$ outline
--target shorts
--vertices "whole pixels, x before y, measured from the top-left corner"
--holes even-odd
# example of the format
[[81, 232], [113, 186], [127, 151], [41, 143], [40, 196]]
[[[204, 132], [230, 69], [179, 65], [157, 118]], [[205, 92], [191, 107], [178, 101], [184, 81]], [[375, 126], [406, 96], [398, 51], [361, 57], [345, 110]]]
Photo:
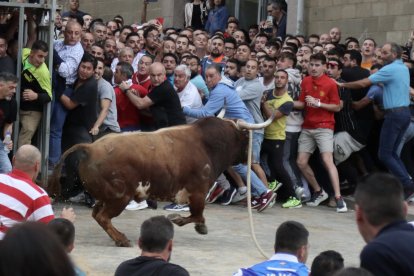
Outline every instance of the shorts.
[[348, 159], [351, 154], [360, 150], [364, 147], [364, 145], [355, 140], [348, 132], [344, 131], [343, 132], [339, 132], [334, 135], [334, 148], [333, 155], [335, 164], [337, 165], [344, 161]]
[[333, 129], [319, 128], [317, 129], [303, 129], [299, 137], [298, 142], [298, 152], [310, 153], [311, 155], [315, 150], [317, 145], [320, 153], [327, 152], [333, 152]]
[[255, 164], [259, 164], [260, 162], [260, 156], [261, 146], [264, 138], [264, 134], [262, 133], [253, 132], [252, 145], [252, 163]]

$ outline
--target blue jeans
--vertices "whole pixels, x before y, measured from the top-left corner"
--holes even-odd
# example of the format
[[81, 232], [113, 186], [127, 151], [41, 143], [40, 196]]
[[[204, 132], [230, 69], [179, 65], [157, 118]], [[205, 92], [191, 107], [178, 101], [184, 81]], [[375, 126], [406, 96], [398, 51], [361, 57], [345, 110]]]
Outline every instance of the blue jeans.
[[260, 154], [262, 143], [264, 138], [264, 134], [263, 133], [253, 132], [252, 143], [252, 163], [255, 164], [260, 164]]
[[406, 130], [410, 123], [410, 113], [408, 108], [392, 112], [386, 112], [383, 123], [380, 136], [378, 156], [379, 158], [393, 175], [397, 177], [403, 185], [403, 186], [407, 186], [411, 185], [411, 180], [409, 175], [406, 169], [397, 152], [398, 148]]
[[0, 173], [8, 173], [12, 170], [12, 166], [10, 160], [8, 156], [8, 153], [5, 152], [4, 147], [3, 141], [0, 140]]
[[[59, 99], [54, 99], [52, 106], [52, 113], [50, 125], [50, 130], [49, 153], [49, 164], [53, 166], [57, 164], [60, 158], [61, 154], [61, 143], [63, 127], [68, 112], [66, 108], [62, 104]], [[67, 87], [64, 93], [65, 95], [70, 96], [73, 92], [73, 88]]]
[[[263, 193], [267, 192], [267, 189], [260, 179], [259, 179], [252, 169], [251, 174], [251, 181], [252, 195], [256, 197], [260, 197]], [[238, 165], [233, 166], [233, 168], [241, 177], [246, 183], [247, 181], [247, 166], [242, 164], [238, 164]]]

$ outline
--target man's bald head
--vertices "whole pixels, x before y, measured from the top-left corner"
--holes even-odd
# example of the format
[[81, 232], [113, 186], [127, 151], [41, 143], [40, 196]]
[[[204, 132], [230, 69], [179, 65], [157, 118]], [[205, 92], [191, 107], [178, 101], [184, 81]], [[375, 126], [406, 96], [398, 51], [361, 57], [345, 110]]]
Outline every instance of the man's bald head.
[[72, 20], [68, 22], [65, 28], [64, 37], [64, 44], [67, 45], [76, 45], [80, 40], [82, 32], [82, 27], [77, 21], [73, 20]]
[[39, 150], [35, 147], [31, 145], [22, 145], [17, 151], [13, 158], [13, 162], [14, 168], [19, 169], [25, 172], [30, 172], [31, 170], [35, 170], [34, 168], [36, 164], [36, 163], [40, 164], [41, 158], [41, 154]]
[[153, 86], [158, 86], [164, 82], [166, 77], [166, 72], [165, 68], [163, 64], [159, 62], [154, 62], [150, 67], [150, 76], [151, 82]]

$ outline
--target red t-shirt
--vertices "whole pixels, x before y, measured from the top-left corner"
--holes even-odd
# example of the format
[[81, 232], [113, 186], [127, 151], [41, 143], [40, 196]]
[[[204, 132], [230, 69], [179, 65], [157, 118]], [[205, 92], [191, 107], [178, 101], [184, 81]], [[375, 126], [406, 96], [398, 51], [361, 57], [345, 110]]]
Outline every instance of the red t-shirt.
[[150, 76], [148, 75], [139, 75], [137, 71], [132, 77], [132, 81], [134, 84], [138, 84], [142, 86], [149, 91], [149, 88], [151, 84]]
[[309, 95], [320, 100], [321, 103], [330, 104], [334, 104], [339, 105], [340, 101], [338, 89], [336, 83], [330, 78], [324, 74], [318, 78], [314, 78], [310, 76], [304, 78], [301, 84], [301, 93], [298, 100], [305, 103], [304, 124], [301, 126], [305, 129], [309, 129], [326, 128], [334, 130], [335, 121], [334, 118], [334, 112], [328, 111], [322, 108], [313, 107], [306, 104], [305, 99], [306, 96]]
[[[128, 97], [119, 87], [115, 87], [116, 102], [118, 122], [121, 128], [130, 127], [140, 127], [140, 113], [138, 108], [132, 104]], [[136, 90], [140, 97], [144, 97], [148, 94], [148, 90], [142, 86], [138, 84], [132, 84], [130, 88]]]

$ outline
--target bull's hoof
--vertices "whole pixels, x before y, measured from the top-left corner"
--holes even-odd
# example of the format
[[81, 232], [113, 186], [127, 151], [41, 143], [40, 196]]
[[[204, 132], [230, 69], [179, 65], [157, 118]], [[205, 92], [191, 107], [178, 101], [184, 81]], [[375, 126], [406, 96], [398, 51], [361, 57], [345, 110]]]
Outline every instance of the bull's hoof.
[[180, 226], [184, 225], [184, 221], [182, 216], [178, 214], [169, 214], [167, 217], [169, 220], [179, 226]]
[[132, 246], [129, 240], [122, 240], [120, 241], [115, 241], [116, 246], [121, 247], [132, 247]]
[[195, 229], [197, 233], [204, 235], [206, 235], [208, 232], [207, 226], [204, 224], [195, 224]]

